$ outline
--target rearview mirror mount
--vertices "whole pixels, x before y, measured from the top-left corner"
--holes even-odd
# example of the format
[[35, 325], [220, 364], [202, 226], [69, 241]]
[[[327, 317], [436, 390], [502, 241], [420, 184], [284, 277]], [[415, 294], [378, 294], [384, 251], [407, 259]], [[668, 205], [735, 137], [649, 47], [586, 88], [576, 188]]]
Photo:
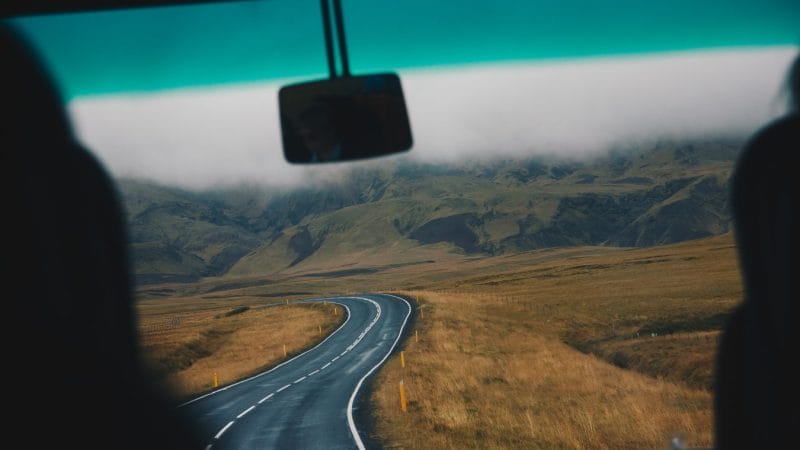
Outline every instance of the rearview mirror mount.
[[412, 141], [409, 120], [399, 77], [391, 73], [356, 76], [350, 74], [341, 4], [341, 0], [333, 0], [334, 11], [342, 70], [341, 77], [337, 75], [334, 55], [329, 0], [321, 0], [324, 36], [330, 79], [284, 86], [279, 92], [280, 118], [285, 159], [291, 163], [316, 163], [353, 160], [388, 155], [411, 149]]

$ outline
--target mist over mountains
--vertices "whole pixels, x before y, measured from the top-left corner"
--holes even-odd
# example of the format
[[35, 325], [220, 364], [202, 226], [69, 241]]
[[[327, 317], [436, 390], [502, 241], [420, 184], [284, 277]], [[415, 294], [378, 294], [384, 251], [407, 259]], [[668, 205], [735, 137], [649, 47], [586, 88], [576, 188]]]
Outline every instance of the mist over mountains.
[[734, 139], [644, 144], [614, 151], [594, 159], [574, 160], [540, 156], [520, 159], [494, 159], [436, 164], [404, 159], [346, 171], [340, 180], [315, 183], [305, 188], [278, 190], [254, 187], [194, 192], [133, 179], [119, 179], [120, 190], [127, 210], [134, 267], [138, 283], [187, 282], [210, 276], [243, 276], [322, 271], [368, 271], [378, 267], [487, 255], [498, 255], [552, 247], [581, 245], [652, 246], [724, 233], [731, 228], [728, 200], [728, 181], [742, 142]]

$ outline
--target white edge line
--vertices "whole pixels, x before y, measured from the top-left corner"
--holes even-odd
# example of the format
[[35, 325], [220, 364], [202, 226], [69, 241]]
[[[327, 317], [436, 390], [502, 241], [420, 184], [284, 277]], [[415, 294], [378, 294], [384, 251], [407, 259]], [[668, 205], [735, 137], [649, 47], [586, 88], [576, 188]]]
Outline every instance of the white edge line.
[[[359, 450], [366, 450], [362, 440], [359, 435], [354, 422], [352, 410], [354, 401], [357, 394], [364, 381], [368, 377], [387, 360], [393, 351], [403, 334], [403, 331], [412, 311], [410, 303], [406, 300], [400, 297], [390, 294], [381, 294], [383, 295], [390, 296], [402, 300], [408, 307], [408, 312], [401, 326], [399, 333], [388, 353], [374, 366], [360, 379], [350, 397], [347, 407], [347, 415], [348, 423], [352, 436]], [[378, 306], [378, 311], [380, 311], [380, 307]], [[372, 302], [377, 305], [373, 300]]]
[[240, 419], [241, 418], [253, 410], [256, 406], [257, 405], [253, 405], [241, 413], [236, 417], [236, 419]]
[[347, 324], [350, 319], [350, 313], [349, 308], [345, 305], [324, 297], [324, 299], [316, 299], [315, 302], [321, 301], [329, 301], [332, 303], [342, 306], [347, 312], [347, 318], [336, 330], [315, 346], [296, 356], [268, 370], [222, 388], [205, 394], [178, 405], [177, 408], [181, 408], [197, 401], [238, 385], [252, 380], [272, 372], [277, 369], [293, 361], [314, 350], [323, 344], [337, 333]]
[[233, 425], [234, 421], [231, 421], [226, 425], [215, 435], [214, 439], [219, 439], [224, 432], [230, 427]]
[[270, 393], [270, 394], [266, 396], [257, 402], [259, 404], [261, 404], [270, 398], [274, 396], [274, 393]]
[[[347, 415], [349, 427], [354, 440], [359, 450], [366, 450], [362, 440], [359, 435], [354, 422], [352, 410], [354, 401], [364, 381], [388, 359], [402, 336], [404, 329], [411, 314], [412, 309], [410, 303], [406, 300], [400, 297], [390, 294], [379, 294], [381, 295], [393, 297], [403, 301], [408, 307], [408, 312], [401, 326], [397, 337], [386, 355], [360, 379], [350, 397], [347, 408]], [[240, 384], [247, 382], [267, 374], [291, 362], [312, 351], [323, 344], [341, 330], [349, 321], [351, 316], [349, 308], [344, 304], [333, 301], [329, 298], [324, 298], [313, 301], [328, 300], [332, 303], [340, 305], [347, 311], [348, 317], [336, 330], [315, 346], [296, 356], [268, 370], [220, 389], [208, 393], [178, 405], [178, 409], [182, 407]], [[374, 325], [381, 316], [380, 305], [376, 302], [368, 298], [352, 296], [344, 297], [369, 301], [377, 307], [377, 315], [372, 324]], [[227, 425], [220, 430], [214, 438], [217, 439], [231, 426], [233, 425], [234, 421], [230, 421]], [[284, 390], [291, 386], [291, 383], [277, 390], [276, 393]], [[265, 400], [275, 394], [271, 394], [261, 400]], [[329, 367], [329, 363], [321, 368]], [[345, 350], [342, 355], [348, 353]]]

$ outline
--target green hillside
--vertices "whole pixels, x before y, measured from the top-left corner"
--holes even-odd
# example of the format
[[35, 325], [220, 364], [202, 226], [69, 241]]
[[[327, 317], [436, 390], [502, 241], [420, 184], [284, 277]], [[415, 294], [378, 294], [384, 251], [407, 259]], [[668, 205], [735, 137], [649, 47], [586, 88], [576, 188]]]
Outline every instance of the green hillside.
[[341, 180], [299, 189], [276, 191], [253, 187], [196, 193], [135, 180], [119, 180], [128, 213], [136, 274], [139, 282], [190, 281], [212, 276], [240, 276], [359, 269], [464, 257], [504, 254], [549, 247], [580, 245], [651, 246], [724, 233], [731, 228], [727, 200], [729, 179], [741, 142], [718, 140], [686, 143], [665, 142], [618, 150], [591, 160], [571, 160], [543, 157], [520, 159], [491, 159], [450, 164], [428, 164], [409, 159], [392, 161], [374, 169], [351, 169]]

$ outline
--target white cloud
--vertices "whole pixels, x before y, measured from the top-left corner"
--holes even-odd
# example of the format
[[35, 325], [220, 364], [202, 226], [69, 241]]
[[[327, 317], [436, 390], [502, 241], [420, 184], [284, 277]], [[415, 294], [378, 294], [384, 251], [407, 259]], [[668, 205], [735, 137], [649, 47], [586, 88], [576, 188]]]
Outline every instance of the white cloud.
[[[486, 155], [513, 155], [543, 153], [589, 154], [632, 139], [732, 135], [747, 135], [785, 110], [778, 93], [796, 48], [777, 48], [712, 51], [625, 58], [604, 58], [544, 63], [468, 66], [450, 69], [409, 71], [401, 75], [410, 113], [415, 144], [409, 156], [432, 161], [455, 160]], [[144, 177], [192, 188], [203, 188], [223, 184], [250, 183], [284, 185], [335, 176], [348, 166], [307, 167], [291, 166], [283, 160], [278, 119], [277, 83], [187, 90], [147, 94], [77, 98], [68, 107], [80, 139], [97, 154], [115, 175]]]

